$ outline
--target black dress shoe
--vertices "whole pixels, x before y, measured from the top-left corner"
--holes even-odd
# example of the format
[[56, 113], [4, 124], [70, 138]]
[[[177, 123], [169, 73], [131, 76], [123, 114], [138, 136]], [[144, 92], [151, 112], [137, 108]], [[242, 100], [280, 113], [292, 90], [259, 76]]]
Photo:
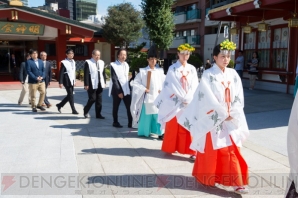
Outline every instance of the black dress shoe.
[[124, 126], [120, 125], [120, 123], [118, 121], [117, 123], [113, 123], [113, 126], [117, 128], [122, 128]]
[[33, 107], [32, 112], [37, 112], [37, 110], [38, 109], [34, 108]]
[[61, 108], [57, 103], [56, 105], [57, 109], [60, 114], [61, 112]]
[[104, 118], [101, 114], [100, 116], [95, 117], [98, 119], [105, 119], [105, 116]]
[[84, 114], [84, 118], [88, 118], [88, 114]]
[[37, 109], [41, 109], [39, 110], [44, 111], [47, 110], [42, 106], [37, 106]]
[[75, 110], [71, 112], [73, 113], [71, 114], [80, 114]]
[[157, 137], [160, 139], [161, 140], [165, 139], [164, 138], [164, 134], [161, 135]]
[[132, 128], [132, 124], [130, 124], [132, 123], [128, 124], [128, 128]]

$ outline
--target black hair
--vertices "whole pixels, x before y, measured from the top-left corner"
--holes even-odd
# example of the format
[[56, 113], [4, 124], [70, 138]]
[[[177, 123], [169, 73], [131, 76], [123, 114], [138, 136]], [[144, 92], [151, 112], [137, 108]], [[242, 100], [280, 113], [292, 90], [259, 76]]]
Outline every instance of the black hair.
[[126, 51], [127, 54], [127, 50], [124, 48], [119, 48], [119, 50], [117, 52], [117, 57], [120, 55], [121, 51]]
[[255, 52], [256, 56], [256, 59], [260, 58], [259, 57], [257, 51], [255, 51], [254, 53], [253, 51], [252, 57], [253, 59], [253, 55]]
[[38, 53], [38, 51], [34, 49], [30, 49], [29, 52], [30, 56], [31, 55], [35, 52]]
[[152, 58], [157, 58], [157, 51], [155, 45], [152, 45], [148, 51], [147, 55], [147, 59]]
[[239, 50], [239, 53], [240, 51], [243, 55], [243, 50]]
[[69, 48], [65, 51], [66, 54], [70, 54], [68, 53], [72, 52], [74, 51], [70, 48]]
[[215, 46], [213, 50], [213, 56], [218, 56], [218, 55], [220, 52], [220, 44], [219, 44]]

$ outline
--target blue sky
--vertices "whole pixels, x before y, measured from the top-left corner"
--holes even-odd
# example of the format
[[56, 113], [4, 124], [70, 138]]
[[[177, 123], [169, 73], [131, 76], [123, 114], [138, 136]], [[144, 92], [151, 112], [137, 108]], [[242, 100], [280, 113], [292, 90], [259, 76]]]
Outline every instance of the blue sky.
[[[140, 5], [142, 0], [131, 0], [127, 1], [121, 0], [98, 0], [98, 14], [101, 15], [106, 15], [107, 12], [106, 11], [108, 6], [113, 6], [111, 5], [119, 4], [124, 2], [128, 2], [132, 3], [135, 7], [135, 8], [139, 10], [141, 9], [139, 5]], [[35, 7], [39, 6], [44, 5], [45, 1], [43, 0], [28, 0], [29, 7]]]

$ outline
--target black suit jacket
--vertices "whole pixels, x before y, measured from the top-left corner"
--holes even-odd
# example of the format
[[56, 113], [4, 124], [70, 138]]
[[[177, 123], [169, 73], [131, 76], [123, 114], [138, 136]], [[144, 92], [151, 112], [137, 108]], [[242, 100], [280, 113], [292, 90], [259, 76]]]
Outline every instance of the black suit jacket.
[[117, 95], [121, 93], [123, 94], [124, 93], [121, 85], [115, 72], [112, 66], [110, 66], [111, 74], [111, 79], [113, 83], [111, 93], [113, 95]]
[[[90, 72], [88, 62], [86, 61], [84, 65], [84, 86], [89, 86], [89, 89], [93, 89], [92, 83], [91, 80]], [[103, 69], [103, 74], [102, 72], [104, 79], [105, 84], [106, 82], [106, 80], [105, 69]], [[99, 88], [103, 89], [100, 82], [100, 75], [99, 78], [99, 84], [98, 88]]]
[[21, 83], [24, 83], [28, 74], [27, 75], [26, 64], [25, 62], [22, 62], [20, 66], [20, 71], [19, 78]]
[[52, 64], [48, 61], [46, 61], [45, 72], [45, 83], [47, 87], [48, 85], [51, 81], [52, 77], [52, 69], [51, 71], [52, 67]]
[[37, 77], [41, 76], [44, 79], [42, 80], [44, 83], [45, 74], [44, 70], [44, 66], [43, 62], [39, 59], [38, 58], [38, 63], [39, 67], [37, 67], [37, 66], [32, 58], [26, 61], [26, 69], [29, 77], [28, 78], [28, 83], [36, 84], [37, 82]]
[[64, 72], [68, 72], [67, 71], [63, 63], [61, 61], [61, 65], [59, 79], [59, 84], [63, 84], [64, 87], [71, 87], [72, 85], [69, 78], [68, 74]]

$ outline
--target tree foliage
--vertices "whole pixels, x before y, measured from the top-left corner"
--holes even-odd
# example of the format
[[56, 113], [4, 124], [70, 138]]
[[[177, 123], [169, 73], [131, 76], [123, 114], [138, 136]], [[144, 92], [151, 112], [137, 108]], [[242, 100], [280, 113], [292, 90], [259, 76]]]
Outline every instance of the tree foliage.
[[139, 68], [142, 68], [147, 66], [148, 65], [147, 60], [147, 53], [141, 51], [146, 44], [147, 43], [141, 43], [133, 48], [129, 48], [128, 51], [128, 62], [130, 66], [130, 70], [139, 72]]
[[172, 45], [173, 39], [173, 31], [175, 26], [174, 23], [174, 18], [173, 14], [171, 10], [172, 8], [173, 0], [142, 0], [141, 6], [143, 11], [143, 18], [145, 22], [148, 32], [150, 40], [152, 40], [156, 45], [159, 49], [170, 49], [168, 48]]
[[110, 43], [117, 46], [124, 46], [127, 48], [131, 42], [135, 41], [141, 37], [141, 30], [144, 24], [142, 18], [141, 13], [135, 9], [131, 3], [123, 3], [108, 7], [108, 14], [104, 18], [105, 23], [102, 26], [104, 38]]

